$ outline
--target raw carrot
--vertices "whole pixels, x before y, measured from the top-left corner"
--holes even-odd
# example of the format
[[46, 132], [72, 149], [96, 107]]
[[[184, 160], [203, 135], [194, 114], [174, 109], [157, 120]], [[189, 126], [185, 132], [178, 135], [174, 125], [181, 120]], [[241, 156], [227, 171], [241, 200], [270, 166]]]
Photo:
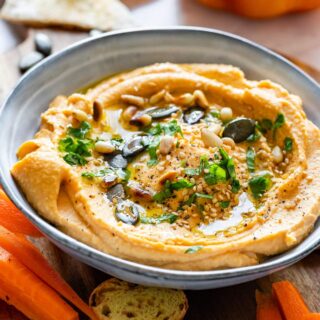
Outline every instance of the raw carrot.
[[13, 255], [23, 264], [28, 268], [47, 284], [74, 305], [91, 319], [97, 319], [95, 314], [93, 311], [77, 294], [50, 265], [37, 248], [22, 235], [18, 235], [11, 232], [0, 226], [0, 246]]
[[256, 294], [256, 301], [257, 305], [256, 314], [256, 320], [282, 320], [282, 318], [276, 302], [271, 295], [263, 293], [257, 289]]
[[0, 247], [0, 298], [9, 304], [13, 305], [25, 315], [32, 320], [78, 320], [78, 314], [68, 305], [64, 301], [57, 293], [43, 282], [17, 259], [11, 254]]
[[274, 295], [279, 305], [281, 311], [283, 315], [286, 320], [301, 320], [304, 316], [309, 314], [310, 312], [298, 290], [294, 286], [291, 282], [287, 281], [282, 281], [278, 282], [274, 282], [272, 286]]
[[42, 235], [38, 229], [31, 224], [31, 223], [11, 201], [0, 187], [0, 225], [1, 225], [11, 231], [16, 233], [20, 233], [31, 236], [36, 237], [41, 237]]
[[309, 314], [304, 316], [302, 320], [320, 320], [320, 313], [309, 313]]

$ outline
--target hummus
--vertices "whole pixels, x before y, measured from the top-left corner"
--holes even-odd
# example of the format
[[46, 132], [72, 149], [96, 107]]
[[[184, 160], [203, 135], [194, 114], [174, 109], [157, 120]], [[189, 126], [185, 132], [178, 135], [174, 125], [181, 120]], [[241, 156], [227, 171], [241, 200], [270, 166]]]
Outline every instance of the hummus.
[[269, 80], [253, 81], [246, 80], [242, 71], [232, 66], [199, 64], [179, 65], [166, 63], [149, 66], [111, 77], [92, 87], [69, 96], [57, 96], [43, 115], [40, 129], [33, 139], [22, 144], [18, 152], [18, 162], [12, 167], [12, 174], [24, 192], [31, 205], [48, 221], [67, 234], [101, 251], [129, 260], [170, 269], [197, 270], [246, 266], [259, 263], [268, 256], [283, 252], [301, 242], [312, 229], [319, 214], [320, 166], [320, 130], [307, 119], [302, 107], [301, 99]]

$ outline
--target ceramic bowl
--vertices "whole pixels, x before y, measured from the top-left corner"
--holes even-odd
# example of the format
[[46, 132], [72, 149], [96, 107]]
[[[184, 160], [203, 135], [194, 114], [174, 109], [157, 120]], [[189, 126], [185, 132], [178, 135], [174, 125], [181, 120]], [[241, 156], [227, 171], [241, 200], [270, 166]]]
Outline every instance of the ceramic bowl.
[[28, 203], [10, 175], [9, 169], [16, 161], [16, 150], [23, 141], [32, 137], [39, 127], [40, 114], [46, 110], [50, 101], [58, 94], [69, 94], [108, 75], [158, 62], [189, 63], [219, 63], [230, 64], [240, 67], [249, 79], [270, 79], [283, 85], [290, 91], [302, 97], [307, 114], [316, 124], [320, 125], [320, 113], [317, 109], [320, 101], [320, 88], [315, 81], [284, 58], [261, 46], [240, 37], [216, 30], [199, 28], [175, 27], [176, 28], [142, 29], [108, 33], [99, 37], [84, 40], [48, 58], [24, 75], [9, 96], [2, 107], [0, 117], [0, 139], [1, 143], [0, 164], [1, 184], [16, 205], [48, 238], [64, 251], [85, 263], [121, 279], [141, 284], [186, 289], [206, 289], [227, 286], [252, 280], [284, 268], [303, 258], [320, 244], [320, 226], [319, 221], [309, 236], [299, 245], [287, 252], [273, 257], [258, 265], [239, 268], [208, 271], [182, 271], [163, 269], [132, 262], [103, 253], [66, 235], [42, 219]]

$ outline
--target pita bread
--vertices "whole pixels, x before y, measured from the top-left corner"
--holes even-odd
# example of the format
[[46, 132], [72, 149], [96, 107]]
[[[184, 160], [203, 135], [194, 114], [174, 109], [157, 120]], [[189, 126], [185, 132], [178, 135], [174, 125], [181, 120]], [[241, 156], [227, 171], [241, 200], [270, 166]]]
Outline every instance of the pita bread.
[[71, 28], [89, 29], [98, 29], [104, 31], [121, 28], [130, 27], [134, 25], [132, 17], [127, 7], [118, 0], [6, 0], [4, 5], [0, 13], [0, 17], [9, 21], [38, 27], [45, 26], [59, 26]]

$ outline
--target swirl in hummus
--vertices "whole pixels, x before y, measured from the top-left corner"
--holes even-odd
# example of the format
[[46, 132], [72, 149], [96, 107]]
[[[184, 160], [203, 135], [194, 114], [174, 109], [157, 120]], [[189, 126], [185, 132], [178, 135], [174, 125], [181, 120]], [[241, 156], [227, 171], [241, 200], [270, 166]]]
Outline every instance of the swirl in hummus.
[[41, 127], [35, 138], [22, 144], [18, 152], [18, 160], [11, 172], [31, 204], [44, 218], [69, 235], [100, 250], [125, 259], [165, 268], [191, 270], [208, 270], [216, 268], [238, 267], [256, 264], [268, 256], [282, 252], [301, 242], [311, 230], [319, 214], [320, 166], [320, 143], [319, 130], [306, 117], [299, 97], [288, 93], [283, 87], [268, 80], [260, 81], [246, 81], [241, 70], [231, 66], [198, 64], [180, 65], [166, 63], [149, 66], [111, 77], [84, 91], [68, 96], [57, 96], [43, 115]]

